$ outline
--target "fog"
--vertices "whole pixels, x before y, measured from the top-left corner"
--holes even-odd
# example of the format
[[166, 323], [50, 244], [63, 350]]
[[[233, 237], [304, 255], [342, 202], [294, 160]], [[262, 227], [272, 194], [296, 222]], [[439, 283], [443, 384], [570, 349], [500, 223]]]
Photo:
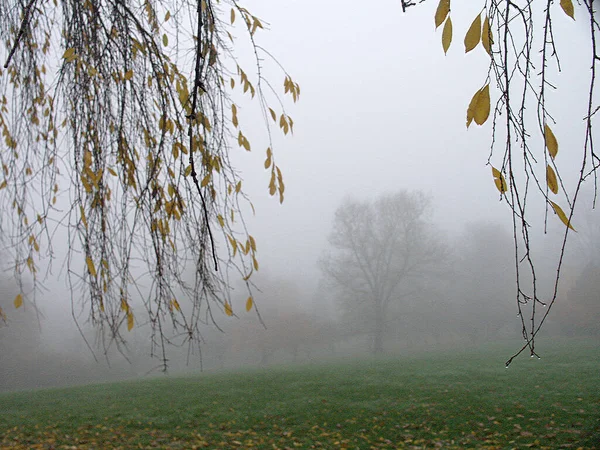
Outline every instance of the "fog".
[[[511, 211], [499, 198], [488, 163], [492, 124], [465, 129], [465, 113], [469, 100], [485, 78], [488, 60], [484, 51], [464, 55], [458, 38], [445, 57], [440, 44], [441, 30], [433, 30], [434, 2], [427, 2], [403, 15], [398, 2], [385, 0], [367, 8], [359, 2], [300, 0], [281, 1], [249, 1], [246, 7], [269, 24], [260, 44], [269, 50], [302, 87], [300, 102], [286, 106], [295, 123], [294, 136], [274, 137], [275, 150], [287, 187], [283, 205], [268, 194], [269, 174], [262, 168], [267, 140], [260, 133], [262, 124], [250, 107], [239, 113], [255, 149], [250, 154], [234, 147], [233, 162], [240, 171], [256, 212], [246, 214], [247, 227], [257, 241], [260, 272], [252, 279], [257, 288], [254, 297], [260, 316], [243, 308], [247, 293], [242, 286], [232, 285], [235, 316], [218, 315], [205, 323], [201, 345], [168, 347], [169, 373], [204, 370], [209, 371], [276, 364], [311, 363], [349, 356], [361, 357], [373, 353], [373, 324], [367, 312], [357, 311], [325, 278], [319, 263], [331, 249], [330, 238], [336, 209], [346, 200], [368, 201], [399, 192], [423, 192], [431, 201], [426, 221], [447, 250], [442, 271], [422, 275], [415, 294], [400, 301], [392, 301], [384, 323], [384, 353], [401, 354], [434, 349], [467, 349], [489, 341], [520, 338], [521, 322], [517, 317]], [[77, 304], [72, 308], [68, 286], [60, 269], [61, 247], [57, 244], [57, 261], [37, 297], [38, 312], [29, 307], [15, 310], [11, 303], [18, 290], [6, 270], [0, 282], [0, 306], [8, 315], [6, 326], [0, 326], [0, 390], [63, 385], [148, 376], [158, 372], [159, 361], [151, 355], [149, 327], [138, 323], [121, 349], [111, 346], [107, 355], [97, 344], [97, 332], [91, 328]], [[599, 335], [600, 306], [591, 300], [600, 269], [597, 249], [600, 244], [600, 229], [596, 211], [581, 212], [573, 219], [579, 232], [570, 241], [558, 299], [542, 336]], [[588, 61], [573, 43], [586, 38], [585, 31], [576, 29], [561, 54], [562, 72], [555, 74], [560, 89], [552, 97], [561, 149], [560, 167], [568, 189], [572, 186], [580, 152], [566, 150], [581, 148], [583, 122], [571, 127], [573, 117], [584, 117]], [[532, 238], [543, 295], [551, 294], [563, 225], [550, 213], [545, 233], [543, 205], [532, 219]], [[470, 11], [453, 18], [457, 30], [466, 29], [480, 6], [473, 4]], [[580, 206], [589, 210], [592, 197], [589, 188]], [[568, 24], [559, 17], [557, 34]]]

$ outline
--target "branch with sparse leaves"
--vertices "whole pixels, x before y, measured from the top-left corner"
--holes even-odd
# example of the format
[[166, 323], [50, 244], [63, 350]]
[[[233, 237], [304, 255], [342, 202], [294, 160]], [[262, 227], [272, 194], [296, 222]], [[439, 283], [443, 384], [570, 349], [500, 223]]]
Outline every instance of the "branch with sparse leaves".
[[[488, 163], [491, 167], [493, 180], [502, 199], [512, 212], [515, 249], [516, 299], [525, 345], [507, 361], [507, 365], [527, 348], [532, 356], [536, 356], [535, 339], [557, 297], [559, 280], [565, 248], [569, 231], [576, 231], [571, 223], [577, 199], [583, 182], [590, 177], [597, 189], [597, 171], [600, 161], [594, 147], [593, 120], [599, 108], [595, 95], [595, 82], [598, 59], [597, 34], [600, 28], [594, 14], [592, 1], [584, 0], [577, 12], [572, 0], [530, 2], [487, 0], [481, 2], [482, 8], [464, 34], [464, 52], [468, 53], [480, 48], [489, 55], [490, 61], [487, 71], [483, 73], [482, 87], [477, 88], [466, 111], [466, 125], [484, 125], [492, 115], [492, 137]], [[581, 14], [580, 20], [589, 20], [591, 70], [585, 127], [585, 140], [575, 185], [567, 189], [557, 163], [559, 140], [553, 130], [555, 121], [547, 106], [548, 94], [559, 87], [551, 80], [553, 73], [548, 67], [552, 64], [560, 71], [559, 51], [553, 25], [559, 15], [575, 20], [577, 15]], [[541, 298], [535, 262], [531, 250], [530, 223], [533, 219], [529, 203], [532, 198], [541, 198], [545, 205], [544, 232], [546, 228], [548, 212], [552, 211], [565, 226], [552, 294], [545, 301]], [[461, 11], [451, 10], [451, 0], [438, 0], [434, 21], [436, 29], [443, 25], [441, 39], [443, 51], [447, 54], [452, 44], [454, 32], [451, 15]], [[533, 120], [525, 111], [534, 108], [538, 114]], [[492, 102], [494, 96], [498, 97], [494, 106]]]

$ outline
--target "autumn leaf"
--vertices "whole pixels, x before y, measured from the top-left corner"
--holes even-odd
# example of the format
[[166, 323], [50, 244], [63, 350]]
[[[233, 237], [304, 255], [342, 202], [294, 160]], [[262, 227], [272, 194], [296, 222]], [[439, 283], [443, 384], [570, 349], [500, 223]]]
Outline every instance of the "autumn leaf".
[[556, 175], [553, 169], [550, 165], [547, 165], [546, 172], [546, 176], [547, 184], [549, 188], [554, 194], [558, 194], [558, 184]]
[[179, 303], [176, 299], [172, 299], [170, 303], [170, 307], [173, 309], [177, 310], [177, 311], [181, 312], [181, 308]]
[[445, 54], [446, 54], [451, 44], [452, 38], [452, 22], [450, 17], [448, 17], [444, 26], [443, 32], [442, 35], [442, 44]]
[[131, 331], [133, 329], [134, 325], [134, 317], [132, 312], [131, 309], [128, 309], [127, 314], [127, 327], [128, 331]]
[[92, 277], [96, 277], [96, 271], [92, 258], [89, 256], [86, 257], [86, 261], [87, 267], [89, 272]]
[[76, 59], [77, 56], [74, 48], [69, 48], [64, 52], [63, 57], [67, 63], [71, 62]]
[[232, 123], [237, 129], [239, 122], [238, 123], [237, 113], [237, 108], [235, 104], [233, 104], [231, 105], [232, 113]]
[[246, 311], [248, 312], [252, 309], [253, 305], [253, 298], [251, 296], [247, 298], [246, 305]]
[[494, 43], [493, 39], [493, 35], [490, 26], [489, 18], [490, 17], [486, 16], [483, 23], [483, 27], [482, 34], [481, 38], [483, 47], [490, 56], [492, 55], [491, 48], [492, 44]]
[[81, 220], [83, 224], [86, 229], [88, 228], [88, 225], [85, 213], [83, 206], [80, 205], [80, 210]]
[[562, 8], [565, 13], [566, 14], [574, 20], [575, 20], [574, 13], [574, 7], [572, 1], [573, 0], [560, 0], [560, 4]]
[[442, 23], [443, 23], [447, 16], [450, 10], [450, 0], [440, 0], [435, 15], [435, 25], [437, 29]]
[[500, 193], [505, 193], [507, 190], [507, 186], [506, 181], [502, 173], [497, 169], [493, 167], [492, 168], [492, 172], [495, 184]]
[[481, 16], [482, 15], [478, 14], [472, 23], [465, 36], [464, 42], [465, 46], [465, 53], [468, 53], [476, 47], [480, 41], [481, 37]]
[[556, 138], [550, 127], [546, 124], [544, 128], [544, 132], [545, 144], [552, 159], [554, 159], [558, 152], [558, 143]]
[[14, 301], [14, 305], [16, 309], [20, 308], [23, 304], [23, 299], [22, 294], [18, 294], [15, 298]]
[[555, 203], [551, 201], [550, 201], [555, 213], [556, 213], [561, 221], [569, 228], [574, 231], [576, 231], [570, 223], [566, 215], [560, 206]]
[[489, 118], [490, 109], [489, 83], [485, 87], [475, 93], [469, 105], [467, 112], [467, 129], [473, 120], [476, 124], [481, 125]]
[[232, 316], [233, 314], [232, 308], [230, 304], [231, 303], [225, 302], [224, 307], [225, 314], [228, 316]]

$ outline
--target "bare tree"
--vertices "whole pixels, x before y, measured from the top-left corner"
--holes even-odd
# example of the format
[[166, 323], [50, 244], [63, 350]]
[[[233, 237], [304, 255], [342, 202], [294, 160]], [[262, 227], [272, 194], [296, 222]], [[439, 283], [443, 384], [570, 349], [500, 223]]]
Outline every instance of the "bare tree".
[[441, 243], [439, 236], [427, 221], [427, 214], [430, 207], [430, 199], [420, 192], [401, 192], [382, 196], [373, 201], [346, 200], [336, 211], [332, 231], [329, 238], [331, 250], [321, 261], [321, 268], [326, 278], [337, 291], [346, 309], [358, 310], [368, 324], [373, 337], [373, 349], [375, 353], [383, 352], [386, 316], [392, 303], [400, 303], [424, 288], [422, 281], [439, 273], [447, 257], [446, 247]]

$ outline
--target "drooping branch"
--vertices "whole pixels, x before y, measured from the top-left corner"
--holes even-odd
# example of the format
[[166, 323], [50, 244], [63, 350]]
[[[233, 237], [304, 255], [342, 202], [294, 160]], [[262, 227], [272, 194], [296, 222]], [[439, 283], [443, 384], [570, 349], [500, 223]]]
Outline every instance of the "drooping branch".
[[[116, 2], [112, 0], [41, 2], [15, 2], [12, 10], [0, 13], [0, 32], [7, 69], [0, 72], [0, 80], [5, 100], [0, 115], [0, 127], [4, 140], [0, 157], [3, 173], [0, 201], [11, 214], [1, 219], [9, 221], [1, 236], [14, 248], [16, 277], [34, 275], [55, 257], [51, 245], [66, 230], [66, 268], [74, 305], [83, 297], [85, 313], [100, 332], [105, 351], [126, 341], [120, 330], [147, 323], [151, 329], [151, 343], [166, 367], [166, 347], [176, 337], [199, 344], [201, 326], [216, 319], [218, 312], [233, 313], [229, 292], [232, 274], [237, 274], [250, 292], [250, 275], [258, 268], [255, 240], [247, 230], [241, 214], [247, 200], [242, 188], [242, 178], [228, 158], [235, 142], [249, 152], [251, 144], [241, 131], [234, 100], [241, 96], [257, 97], [259, 110], [269, 116], [269, 104], [284, 104], [277, 91], [266, 93], [253, 87], [264, 82], [261, 71], [243, 70], [236, 57], [235, 35], [248, 36], [259, 68], [266, 61], [258, 58], [256, 39], [263, 23], [235, 1], [189, 0]], [[272, 165], [271, 194], [283, 199], [284, 184], [280, 169], [274, 163], [275, 153], [271, 144], [268, 150]], [[300, 87], [284, 72], [284, 92], [297, 101]], [[280, 122], [283, 133], [288, 133], [294, 122], [285, 112]], [[270, 140], [271, 129], [264, 130]]]

